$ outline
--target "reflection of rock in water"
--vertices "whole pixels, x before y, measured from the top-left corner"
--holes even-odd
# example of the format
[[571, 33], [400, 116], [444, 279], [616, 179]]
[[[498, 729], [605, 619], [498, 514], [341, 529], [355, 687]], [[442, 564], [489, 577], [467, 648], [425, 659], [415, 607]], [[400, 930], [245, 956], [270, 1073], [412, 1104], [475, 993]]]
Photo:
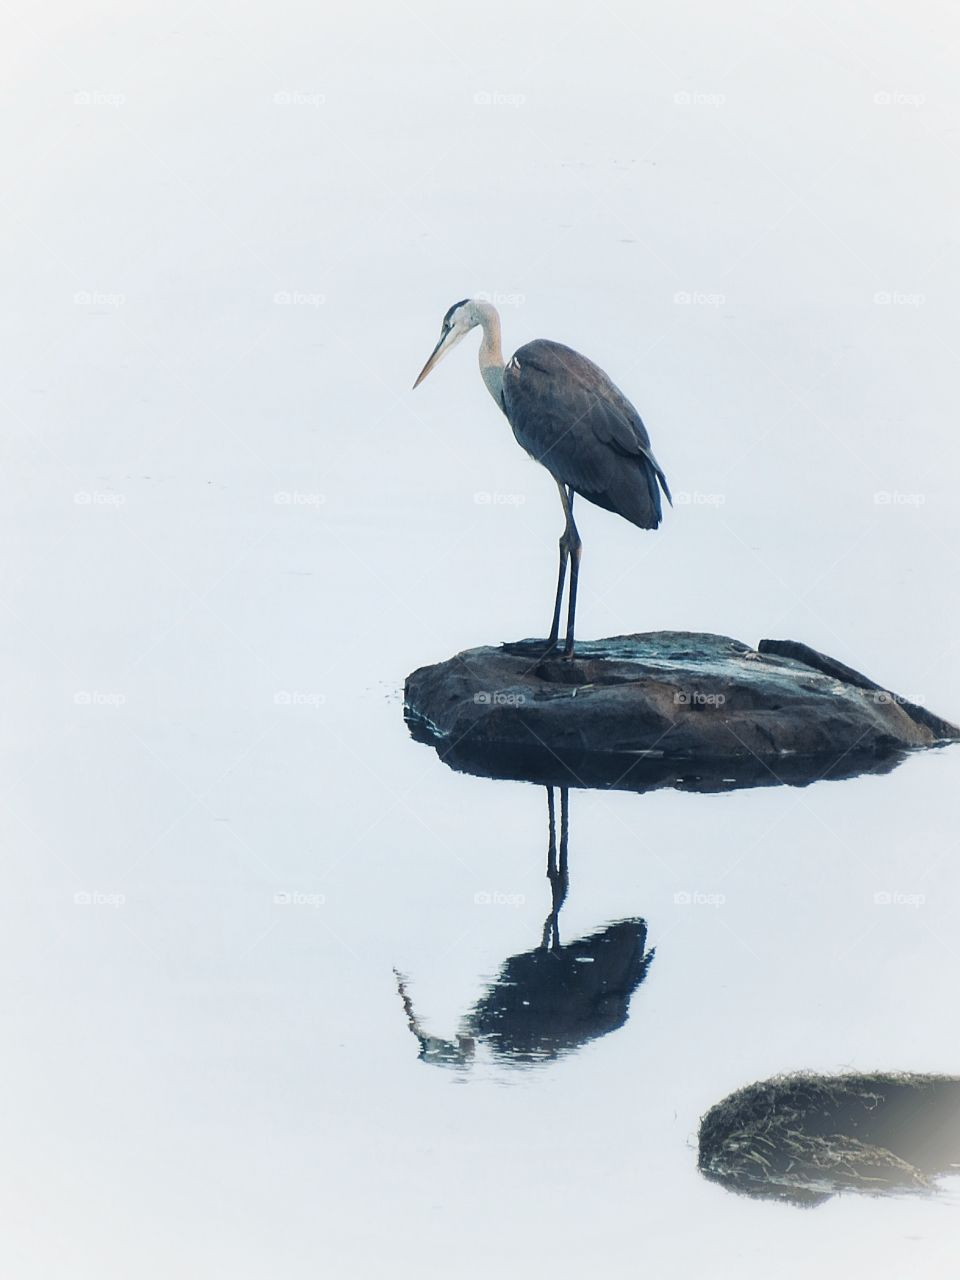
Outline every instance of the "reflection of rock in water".
[[559, 914], [568, 889], [568, 791], [560, 788], [560, 839], [557, 845], [554, 789], [548, 788], [549, 829], [547, 870], [552, 892], [552, 908], [544, 924], [541, 946], [508, 959], [463, 1022], [455, 1041], [428, 1035], [415, 1012], [403, 978], [398, 975], [399, 989], [411, 1029], [420, 1043], [420, 1058], [433, 1064], [464, 1066], [472, 1061], [479, 1041], [500, 1061], [519, 1066], [554, 1060], [625, 1024], [631, 996], [646, 975], [654, 953], [646, 950], [646, 923], [640, 919], [627, 919], [610, 925], [577, 942], [562, 945], [559, 935]]
[[804, 1074], [771, 1079], [739, 1090], [711, 1109], [700, 1123], [699, 1168], [705, 1176], [732, 1191], [810, 1206], [819, 1205], [838, 1192], [853, 1191], [871, 1194], [933, 1191], [934, 1179], [960, 1168], [960, 1079], [944, 1076], [904, 1074], [853, 1074], [830, 1077]]

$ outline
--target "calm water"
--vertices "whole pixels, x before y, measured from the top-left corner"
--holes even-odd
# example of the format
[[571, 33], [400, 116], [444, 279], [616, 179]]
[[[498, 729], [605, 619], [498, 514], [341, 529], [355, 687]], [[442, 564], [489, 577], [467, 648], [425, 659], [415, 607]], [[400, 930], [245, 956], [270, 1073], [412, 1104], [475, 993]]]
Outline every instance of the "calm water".
[[[714, 8], [690, 3], [657, 15], [559, 6], [549, 31], [533, 10], [374, 6], [337, 16], [299, 5], [261, 15], [175, 6], [164, 15], [49, 8], [9, 44], [14, 108], [3, 120], [14, 177], [0, 213], [10, 270], [0, 535], [3, 557], [2, 1023], [6, 1224], [2, 1271], [23, 1277], [503, 1275], [709, 1277], [954, 1276], [960, 1237], [956, 1181], [935, 1196], [839, 1197], [810, 1210], [733, 1195], [696, 1171], [699, 1117], [734, 1089], [790, 1070], [960, 1072], [956, 1018], [960, 751], [916, 755], [886, 776], [721, 794], [570, 792], [567, 895], [554, 922], [545, 789], [455, 774], [406, 733], [401, 690], [408, 671], [472, 645], [542, 633], [549, 621], [560, 514], [552, 482], [520, 454], [482, 387], [468, 341], [415, 394], [408, 392], [450, 302], [480, 289], [500, 294], [507, 348], [543, 334], [594, 356], [637, 401], [679, 501], [655, 536], [586, 509], [579, 628], [584, 637], [666, 628], [804, 640], [950, 719], [960, 718], [954, 554], [958, 531], [954, 377], [956, 92], [945, 16], [932, 5], [867, 21], [855, 4]], [[563, 949], [565, 1018], [602, 971], [615, 991], [602, 1016], [525, 1022], [546, 924]]]

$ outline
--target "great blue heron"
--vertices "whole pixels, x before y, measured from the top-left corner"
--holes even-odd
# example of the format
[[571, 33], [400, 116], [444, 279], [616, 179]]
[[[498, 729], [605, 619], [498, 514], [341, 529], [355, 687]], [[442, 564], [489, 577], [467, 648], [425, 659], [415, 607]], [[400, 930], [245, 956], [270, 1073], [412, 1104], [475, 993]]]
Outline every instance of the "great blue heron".
[[444, 316], [439, 341], [415, 382], [415, 388], [451, 349], [474, 327], [482, 326], [483, 338], [479, 354], [480, 371], [486, 387], [507, 418], [519, 444], [556, 479], [563, 507], [566, 524], [559, 543], [560, 557], [557, 591], [547, 653], [558, 644], [561, 608], [568, 560], [570, 573], [565, 656], [572, 658], [578, 577], [582, 543], [572, 515], [575, 493], [645, 529], [657, 529], [662, 518], [660, 488], [672, 504], [666, 478], [651, 450], [648, 432], [632, 403], [597, 365], [570, 348], [542, 338], [520, 347], [505, 366], [502, 354], [500, 316], [489, 302], [466, 299], [454, 304]]

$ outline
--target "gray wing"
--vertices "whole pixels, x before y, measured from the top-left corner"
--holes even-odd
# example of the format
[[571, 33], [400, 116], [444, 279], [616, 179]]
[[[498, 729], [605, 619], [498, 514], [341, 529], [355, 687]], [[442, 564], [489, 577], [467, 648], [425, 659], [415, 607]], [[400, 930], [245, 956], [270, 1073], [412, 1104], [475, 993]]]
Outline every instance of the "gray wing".
[[657, 528], [662, 517], [660, 490], [671, 500], [666, 479], [651, 450], [648, 433], [635, 407], [594, 362], [565, 346], [548, 340], [536, 340], [520, 348], [504, 369], [502, 397], [504, 410], [519, 444], [558, 479], [591, 502], [615, 512], [642, 528]]

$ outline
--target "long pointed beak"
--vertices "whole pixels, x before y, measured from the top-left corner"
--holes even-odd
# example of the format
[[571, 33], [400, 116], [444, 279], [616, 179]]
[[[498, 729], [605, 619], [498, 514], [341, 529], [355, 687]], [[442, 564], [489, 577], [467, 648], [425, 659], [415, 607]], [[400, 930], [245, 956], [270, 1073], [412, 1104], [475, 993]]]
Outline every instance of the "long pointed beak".
[[449, 344], [446, 348], [445, 345], [450, 333], [444, 333], [439, 340], [430, 356], [417, 378], [412, 389], [416, 389], [429, 373], [440, 361], [450, 348]]

